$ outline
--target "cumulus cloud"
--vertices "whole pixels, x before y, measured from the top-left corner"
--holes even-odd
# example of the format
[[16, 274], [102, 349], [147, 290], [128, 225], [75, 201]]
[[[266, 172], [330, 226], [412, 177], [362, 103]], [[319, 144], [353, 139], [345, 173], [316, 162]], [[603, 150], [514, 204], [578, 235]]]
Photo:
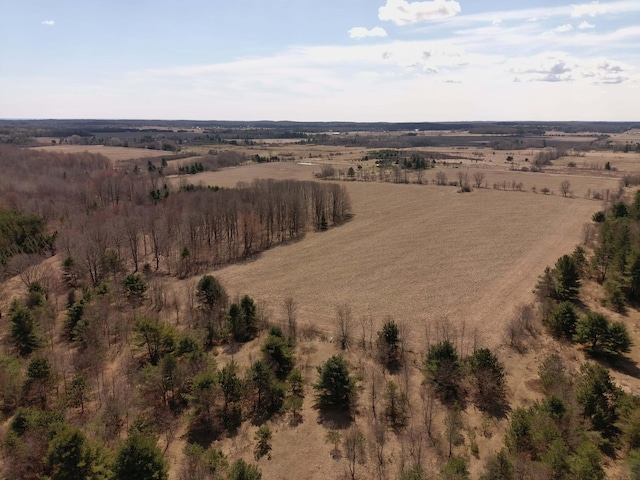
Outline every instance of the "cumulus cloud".
[[573, 30], [573, 26], [570, 24], [566, 24], [559, 26], [553, 31], [560, 33], [564, 33]]
[[42, 25], [49, 26], [53, 26], [55, 23], [55, 21], [53, 20], [45, 20], [41, 22]]
[[537, 56], [532, 58], [520, 59], [515, 60], [515, 65], [511, 68], [510, 72], [516, 75], [519, 80], [526, 79], [527, 81], [542, 82], [563, 82], [573, 80], [573, 66], [565, 55], [550, 55], [548, 56]]
[[350, 38], [356, 39], [360, 39], [370, 37], [387, 37], [387, 32], [381, 27], [375, 27], [371, 29], [368, 29], [364, 27], [352, 27], [348, 32]]
[[584, 21], [579, 24], [578, 28], [583, 30], [586, 29], [590, 29], [595, 28], [595, 25], [588, 23], [590, 22]]
[[634, 67], [623, 63], [605, 58], [579, 58], [559, 52], [549, 54], [543, 54], [530, 57], [524, 57], [513, 59], [508, 62], [512, 67], [508, 71], [521, 81], [538, 82], [575, 82], [580, 84], [607, 85], [620, 84], [632, 80]]
[[603, 60], [585, 66], [583, 74], [586, 77], [591, 79], [594, 83], [607, 85], [623, 83], [630, 78], [626, 68], [622, 64], [616, 63], [607, 60]]
[[584, 4], [572, 5], [572, 11], [571, 16], [578, 18], [586, 16], [595, 17], [600, 15], [613, 14], [635, 11], [640, 11], [640, 4], [636, 1], [625, 0], [623, 1], [618, 1], [601, 4], [597, 1], [592, 1], [594, 2]]
[[434, 20], [446, 18], [454, 16], [462, 11], [460, 5], [456, 0], [437, 0], [409, 2], [405, 0], [387, 0], [386, 4], [378, 9], [378, 15], [379, 19], [385, 21], [391, 21], [398, 25], [406, 25], [426, 20]]

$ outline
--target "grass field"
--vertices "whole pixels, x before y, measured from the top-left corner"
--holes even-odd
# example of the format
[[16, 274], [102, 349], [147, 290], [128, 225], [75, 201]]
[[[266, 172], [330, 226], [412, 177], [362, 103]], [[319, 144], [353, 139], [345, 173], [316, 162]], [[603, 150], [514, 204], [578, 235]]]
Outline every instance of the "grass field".
[[[273, 249], [246, 263], [228, 266], [215, 272], [232, 294], [249, 293], [278, 310], [284, 298], [290, 296], [299, 303], [301, 323], [315, 325], [328, 336], [334, 335], [333, 321], [337, 304], [349, 303], [355, 316], [372, 315], [379, 326], [388, 315], [406, 324], [411, 330], [412, 348], [419, 348], [426, 325], [445, 320], [461, 329], [464, 321], [467, 332], [477, 329], [484, 344], [494, 346], [502, 341], [503, 326], [518, 305], [530, 301], [537, 276], [560, 255], [570, 251], [581, 241], [583, 225], [600, 206], [598, 202], [525, 192], [479, 189], [460, 195], [455, 187], [349, 182], [347, 186], [353, 205], [354, 218], [344, 226], [321, 233], [310, 233], [303, 241]], [[258, 177], [310, 179], [315, 166], [275, 163], [235, 168], [197, 176], [206, 183], [229, 186]], [[573, 181], [577, 187], [595, 181], [590, 177], [576, 177]], [[544, 180], [560, 182], [560, 176], [544, 175]], [[513, 172], [496, 172], [503, 177]]]
[[36, 149], [53, 152], [66, 153], [79, 153], [88, 152], [94, 154], [101, 154], [109, 158], [115, 162], [143, 158], [159, 158], [164, 155], [169, 156], [173, 154], [172, 152], [165, 152], [158, 150], [139, 148], [113, 147], [109, 146], [97, 145], [48, 145], [50, 146], [32, 147]]

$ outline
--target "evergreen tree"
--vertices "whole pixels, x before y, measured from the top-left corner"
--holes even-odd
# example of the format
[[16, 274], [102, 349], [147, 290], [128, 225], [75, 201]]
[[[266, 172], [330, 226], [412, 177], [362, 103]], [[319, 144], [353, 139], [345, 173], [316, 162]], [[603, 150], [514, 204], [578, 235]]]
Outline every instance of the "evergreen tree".
[[565, 301], [556, 306], [548, 320], [547, 325], [552, 335], [556, 338], [563, 338], [571, 340], [576, 332], [576, 324], [578, 319], [578, 315], [575, 308], [571, 302]]
[[327, 360], [322, 366], [318, 366], [317, 369], [319, 376], [318, 382], [312, 387], [318, 391], [318, 400], [321, 407], [326, 408], [332, 408], [340, 410], [348, 410], [352, 405], [355, 392], [355, 380], [350, 376], [348, 367], [346, 361], [340, 356], [334, 355]]
[[513, 465], [505, 449], [502, 449], [487, 460], [484, 472], [481, 476], [479, 480], [512, 480], [514, 477], [514, 470]]
[[261, 480], [262, 476], [261, 472], [256, 465], [248, 464], [242, 459], [238, 459], [232, 466], [229, 476], [229, 480]]
[[49, 360], [43, 357], [33, 357], [29, 363], [27, 369], [27, 376], [25, 384], [25, 394], [28, 398], [39, 401], [41, 409], [46, 409], [48, 395], [55, 383], [55, 374]]
[[461, 457], [452, 457], [446, 465], [441, 469], [439, 478], [443, 480], [465, 480], [470, 479], [470, 473], [469, 473], [466, 461]]
[[593, 312], [589, 312], [586, 316], [578, 321], [576, 331], [575, 340], [579, 343], [584, 344], [586, 348], [590, 353], [595, 354], [618, 355], [629, 352], [633, 342], [629, 333], [624, 323], [620, 322], [610, 322], [607, 317], [599, 313]]
[[568, 255], [564, 255], [557, 260], [554, 271], [556, 280], [557, 288], [556, 295], [558, 300], [571, 300], [577, 297], [580, 284], [580, 273], [573, 257]]
[[580, 445], [575, 453], [570, 460], [570, 470], [572, 478], [583, 480], [601, 480], [605, 478], [605, 473], [601, 465], [601, 455], [599, 449], [592, 443], [588, 442]]
[[589, 312], [587, 315], [579, 320], [576, 326], [576, 331], [575, 340], [579, 343], [584, 344], [589, 351], [594, 352], [598, 350], [604, 343], [609, 329], [609, 321], [603, 314], [595, 312]]
[[378, 333], [377, 346], [379, 358], [382, 364], [391, 370], [397, 369], [401, 365], [400, 350], [400, 335], [398, 326], [393, 320], [389, 320], [384, 324], [382, 328]]
[[430, 347], [426, 358], [423, 363], [423, 372], [428, 382], [433, 386], [436, 393], [443, 401], [452, 402], [458, 399], [460, 392], [460, 383], [462, 376], [461, 368], [456, 350], [449, 341], [444, 341]]
[[35, 319], [31, 311], [20, 303], [18, 300], [14, 300], [9, 310], [9, 316], [11, 323], [11, 336], [20, 356], [27, 356], [39, 347], [41, 343], [41, 339], [37, 333], [37, 327]]
[[531, 415], [523, 408], [519, 407], [514, 410], [511, 415], [511, 420], [505, 436], [505, 443], [511, 453], [516, 454], [528, 452], [532, 450], [532, 432]]
[[294, 365], [295, 361], [293, 349], [289, 343], [281, 336], [270, 334], [265, 341], [261, 349], [264, 359], [274, 372], [278, 379], [284, 380], [291, 371]]
[[84, 434], [77, 429], [66, 425], [58, 431], [49, 443], [47, 455], [45, 461], [50, 471], [50, 480], [74, 480], [78, 479], [93, 480], [107, 480], [112, 477], [106, 461], [98, 449], [87, 440]]
[[173, 351], [176, 343], [176, 332], [172, 327], [157, 319], [153, 319], [146, 317], [142, 317], [137, 319], [133, 327], [134, 334], [136, 333], [138, 346], [145, 348], [149, 357], [149, 360], [152, 365], [157, 365], [162, 356]]
[[577, 380], [576, 397], [583, 409], [583, 414], [585, 418], [589, 419], [594, 429], [599, 431], [605, 435], [609, 435], [615, 432], [615, 423], [618, 418], [618, 409], [621, 393], [614, 383], [607, 369], [600, 365], [596, 364], [585, 363], [581, 366], [579, 375]]
[[168, 472], [167, 463], [156, 443], [155, 439], [139, 433], [133, 433], [127, 438], [117, 454], [114, 471], [116, 480], [168, 480]]
[[469, 369], [473, 379], [473, 383], [475, 391], [475, 402], [478, 408], [483, 411], [500, 410], [504, 407], [505, 401], [505, 373], [504, 366], [494, 354], [489, 349], [483, 348], [475, 351], [468, 360]]
[[223, 422], [227, 428], [233, 428], [240, 424], [242, 414], [238, 403], [242, 397], [243, 390], [244, 386], [237, 373], [238, 368], [236, 363], [233, 361], [223, 367], [220, 372], [219, 381], [223, 394], [224, 404], [222, 414], [223, 418]]

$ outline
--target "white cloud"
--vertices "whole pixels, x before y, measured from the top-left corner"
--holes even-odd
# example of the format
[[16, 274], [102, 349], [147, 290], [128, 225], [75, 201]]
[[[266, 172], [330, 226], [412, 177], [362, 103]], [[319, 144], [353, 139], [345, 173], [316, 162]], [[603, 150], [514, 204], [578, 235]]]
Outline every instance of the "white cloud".
[[529, 81], [554, 82], [573, 81], [573, 67], [565, 56], [561, 55], [557, 56], [538, 57], [529, 59], [519, 59], [514, 62], [521, 65], [511, 68], [510, 72], [520, 76], [516, 78], [525, 78]]
[[406, 25], [426, 20], [434, 20], [452, 17], [461, 12], [460, 4], [454, 0], [437, 0], [409, 2], [405, 0], [387, 0], [386, 4], [378, 9], [378, 15], [379, 19], [385, 21], [391, 21], [398, 25]]
[[602, 4], [597, 1], [592, 1], [594, 2], [584, 4], [572, 5], [573, 10], [570, 16], [579, 18], [584, 16], [595, 17], [600, 15], [624, 13], [625, 12], [640, 11], [640, 2], [627, 0], [625, 1], [616, 1]]
[[371, 29], [368, 29], [364, 27], [352, 27], [348, 32], [350, 38], [359, 39], [370, 37], [387, 37], [387, 32], [381, 27], [375, 27]]
[[586, 29], [590, 29], [595, 28], [595, 25], [590, 23], [586, 21], [584, 21], [579, 24], [578, 28], [582, 30]]
[[599, 60], [595, 59], [585, 65], [582, 73], [585, 78], [591, 79], [593, 83], [602, 85], [613, 84], [619, 84], [629, 80], [631, 76], [630, 73], [631, 68], [623, 64], [606, 60]]
[[555, 32], [562, 33], [568, 32], [572, 30], [573, 30], [573, 26], [570, 24], [565, 24], [560, 26], [554, 29]]
[[53, 20], [45, 20], [41, 22], [42, 25], [49, 26], [53, 26], [55, 23], [55, 21]]
[[619, 84], [631, 80], [634, 76], [634, 67], [620, 62], [601, 57], [597, 58], [580, 58], [560, 52], [550, 52], [534, 56], [510, 59], [507, 63], [510, 73], [515, 75], [520, 81], [537, 82], [574, 82], [583, 85], [604, 85]]

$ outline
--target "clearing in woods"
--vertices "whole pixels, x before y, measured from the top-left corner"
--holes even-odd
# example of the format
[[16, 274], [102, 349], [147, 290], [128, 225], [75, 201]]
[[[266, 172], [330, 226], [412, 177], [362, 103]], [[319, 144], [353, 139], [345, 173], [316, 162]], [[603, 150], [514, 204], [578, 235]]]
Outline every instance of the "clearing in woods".
[[61, 153], [82, 153], [86, 152], [94, 154], [100, 154], [105, 156], [116, 162], [144, 158], [159, 158], [165, 156], [170, 157], [175, 153], [159, 150], [140, 148], [135, 148], [119, 147], [99, 145], [64, 145], [56, 145], [33, 147], [34, 149]]
[[[407, 325], [411, 348], [422, 352], [426, 326], [444, 321], [460, 330], [464, 328], [469, 338], [477, 330], [477, 340], [483, 345], [495, 347], [504, 340], [504, 326], [517, 307], [533, 300], [532, 290], [538, 276], [561, 255], [572, 251], [582, 238], [583, 226], [602, 205], [592, 200], [524, 192], [477, 189], [461, 195], [456, 187], [381, 183], [345, 182], [351, 198], [354, 217], [346, 225], [320, 233], [311, 233], [302, 241], [272, 249], [245, 263], [227, 266], [214, 272], [232, 296], [247, 293], [266, 303], [278, 313], [284, 297], [293, 297], [299, 306], [299, 319], [302, 324], [313, 325], [328, 337], [335, 335], [334, 320], [337, 305], [346, 303], [351, 306], [354, 320], [370, 314], [377, 330], [388, 315]], [[287, 163], [272, 163], [239, 167], [197, 176], [206, 183], [227, 186], [256, 178], [290, 178], [309, 179], [320, 167]], [[594, 182], [603, 187], [614, 188], [617, 180], [571, 176], [572, 186], [579, 191]], [[519, 173], [520, 180], [531, 178], [557, 192], [563, 176]], [[450, 168], [447, 175], [454, 177], [456, 172]]]

